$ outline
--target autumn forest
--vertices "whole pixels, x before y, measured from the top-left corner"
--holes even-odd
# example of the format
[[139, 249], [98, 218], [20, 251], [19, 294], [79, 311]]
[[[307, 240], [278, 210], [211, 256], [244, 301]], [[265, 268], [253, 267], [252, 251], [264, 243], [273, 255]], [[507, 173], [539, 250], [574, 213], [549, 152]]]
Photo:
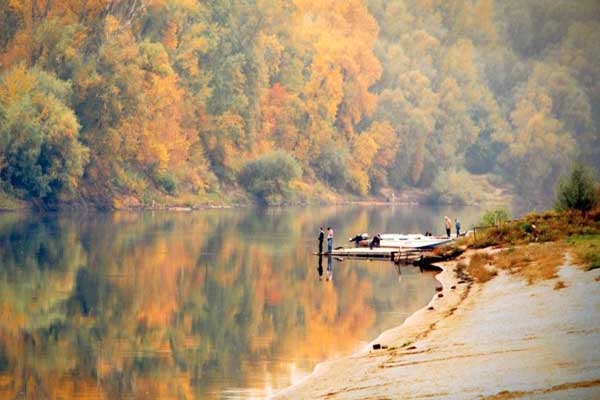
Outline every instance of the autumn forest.
[[112, 208], [158, 204], [186, 204], [257, 201], [272, 204], [314, 201], [337, 195], [357, 198], [422, 189], [431, 202], [468, 203], [481, 200], [493, 188], [502, 187], [529, 201], [543, 202], [552, 197], [558, 179], [575, 159], [596, 168], [600, 167], [600, 4], [595, 0], [388, 0], [221, 0], [0, 0], [0, 193], [5, 197], [40, 205], [87, 204]]

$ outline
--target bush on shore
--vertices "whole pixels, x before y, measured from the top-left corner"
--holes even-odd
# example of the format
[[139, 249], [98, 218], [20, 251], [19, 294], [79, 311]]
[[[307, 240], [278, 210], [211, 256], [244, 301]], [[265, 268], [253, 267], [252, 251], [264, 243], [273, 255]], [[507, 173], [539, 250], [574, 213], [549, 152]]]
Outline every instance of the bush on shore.
[[281, 204], [290, 196], [290, 190], [289, 186], [291, 181], [300, 175], [301, 170], [296, 160], [290, 155], [283, 151], [277, 151], [265, 155], [253, 161], [250, 161], [245, 163], [239, 176], [239, 182], [248, 192], [254, 195], [259, 203], [267, 205]]
[[507, 210], [503, 209], [497, 209], [493, 210], [486, 211], [483, 215], [480, 220], [480, 226], [497, 226], [508, 221], [510, 218], [510, 214]]

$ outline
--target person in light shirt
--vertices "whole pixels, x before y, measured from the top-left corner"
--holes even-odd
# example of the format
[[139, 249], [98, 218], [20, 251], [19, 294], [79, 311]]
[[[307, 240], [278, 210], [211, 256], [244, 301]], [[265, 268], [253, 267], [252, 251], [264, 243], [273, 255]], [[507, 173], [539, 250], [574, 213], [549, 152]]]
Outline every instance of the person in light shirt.
[[333, 249], [333, 229], [330, 227], [328, 227], [327, 230], [327, 239], [328, 253], [331, 253]]

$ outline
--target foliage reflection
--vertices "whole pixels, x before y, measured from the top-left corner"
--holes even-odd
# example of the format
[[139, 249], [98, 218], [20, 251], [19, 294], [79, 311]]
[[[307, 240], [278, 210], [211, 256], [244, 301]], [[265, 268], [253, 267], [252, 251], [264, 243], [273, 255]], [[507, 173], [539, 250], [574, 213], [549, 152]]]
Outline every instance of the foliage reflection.
[[433, 280], [409, 268], [399, 283], [396, 271], [388, 263], [333, 260], [334, 282], [319, 281], [317, 267], [324, 267], [314, 255], [318, 225], [328, 220], [336, 228], [336, 238], [347, 237], [370, 226], [393, 230], [400, 220], [409, 229], [411, 221], [396, 211], [356, 208], [332, 209], [209, 211], [201, 213], [125, 213], [84, 215], [22, 216], [9, 214], [0, 216], [0, 398], [77, 398], [191, 398], [222, 397], [225, 389], [253, 388], [265, 393], [291, 383], [298, 375], [309, 373], [317, 361], [356, 350], [358, 346], [425, 304], [433, 293]]

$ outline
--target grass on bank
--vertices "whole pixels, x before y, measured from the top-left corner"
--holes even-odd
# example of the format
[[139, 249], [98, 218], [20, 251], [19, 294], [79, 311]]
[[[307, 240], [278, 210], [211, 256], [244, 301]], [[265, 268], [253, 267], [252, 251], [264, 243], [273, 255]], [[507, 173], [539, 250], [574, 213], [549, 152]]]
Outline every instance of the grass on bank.
[[567, 238], [567, 243], [573, 250], [572, 252], [575, 258], [576, 263], [584, 266], [589, 270], [600, 268], [600, 234], [594, 234], [590, 235], [577, 235]]
[[1, 189], [0, 190], [0, 210], [14, 210], [21, 209], [25, 208], [25, 203], [7, 194]]
[[466, 272], [478, 282], [482, 283], [490, 280], [497, 275], [497, 271], [495, 269], [493, 265], [494, 258], [491, 254], [487, 253], [475, 253], [471, 258], [469, 263], [466, 267]]
[[506, 222], [477, 232], [476, 237], [468, 242], [469, 248], [481, 248], [493, 246], [522, 245], [534, 242], [540, 243], [560, 240], [577, 235], [591, 235], [600, 233], [600, 210], [586, 214], [576, 211], [568, 211], [562, 212], [550, 211], [539, 213], [531, 213], [520, 219]]
[[484, 251], [473, 255], [465, 269], [477, 282], [485, 282], [495, 277], [500, 270], [521, 276], [530, 284], [548, 279], [556, 278], [558, 268], [565, 263], [565, 255], [570, 254], [570, 261], [586, 270], [600, 268], [600, 210], [596, 209], [587, 213], [575, 211], [532, 213], [518, 220], [508, 221], [478, 232], [476, 236], [463, 239], [457, 245], [473, 249], [496, 248], [494, 252]]

